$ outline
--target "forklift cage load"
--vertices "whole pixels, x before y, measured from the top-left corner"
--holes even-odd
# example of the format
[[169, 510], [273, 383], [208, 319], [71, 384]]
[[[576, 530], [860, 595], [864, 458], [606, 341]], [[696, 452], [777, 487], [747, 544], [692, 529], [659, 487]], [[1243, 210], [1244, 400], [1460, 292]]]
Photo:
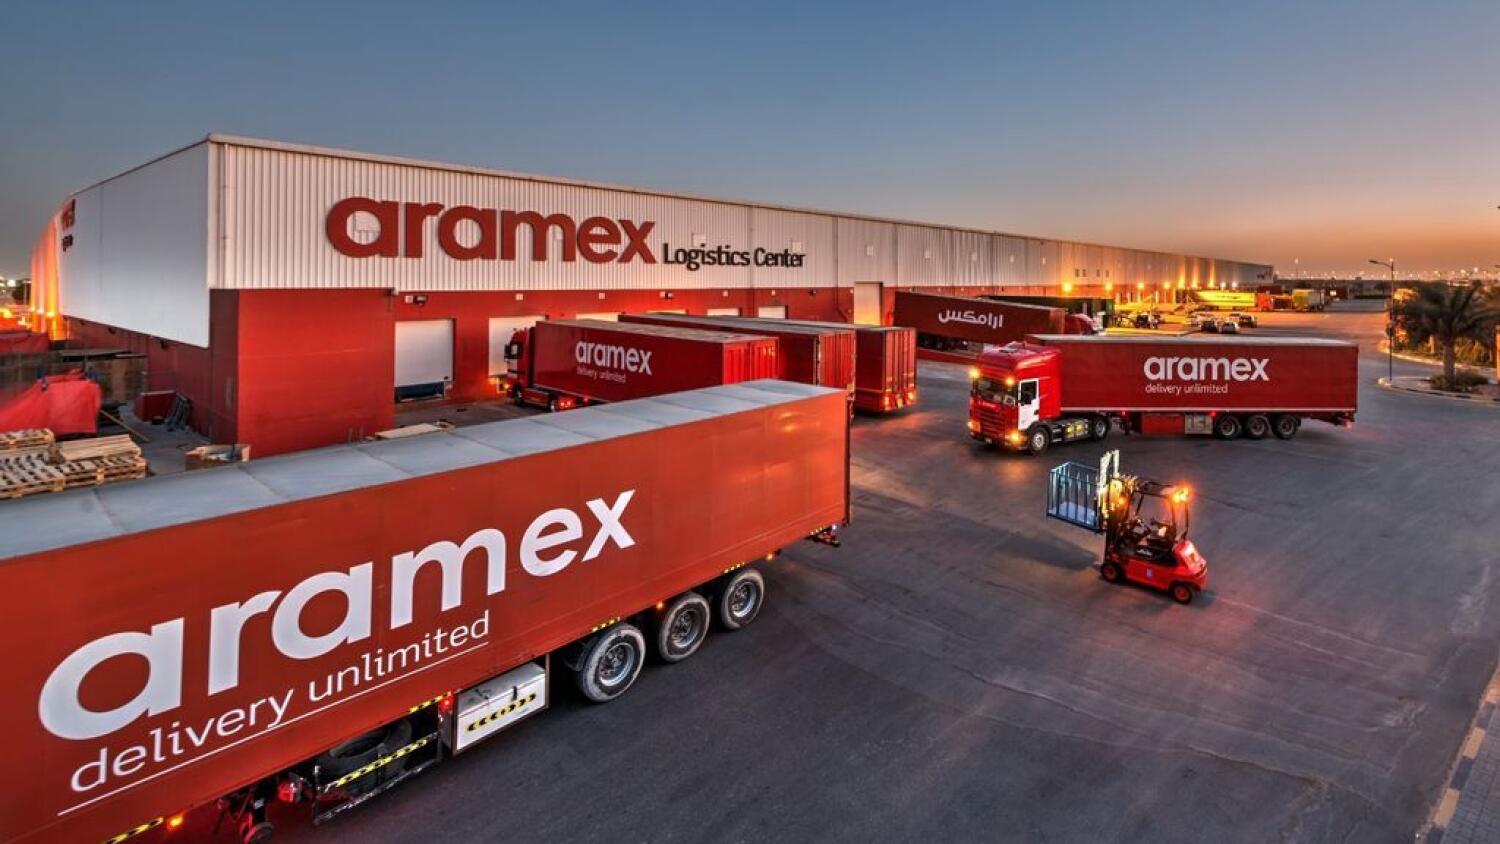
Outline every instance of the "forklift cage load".
[[1071, 461], [1055, 466], [1049, 473], [1046, 515], [1096, 533], [1113, 535], [1125, 528], [1132, 519], [1138, 519], [1146, 498], [1160, 498], [1165, 505], [1166, 524], [1152, 520], [1154, 525], [1167, 525], [1171, 538], [1186, 538], [1189, 526], [1188, 489], [1119, 473], [1119, 450], [1110, 450], [1103, 455], [1097, 468]]

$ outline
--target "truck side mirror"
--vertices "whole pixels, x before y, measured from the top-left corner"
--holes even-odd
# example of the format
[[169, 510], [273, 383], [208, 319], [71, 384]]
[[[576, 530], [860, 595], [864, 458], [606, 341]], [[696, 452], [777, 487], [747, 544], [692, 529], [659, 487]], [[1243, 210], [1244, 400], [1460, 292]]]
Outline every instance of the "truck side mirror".
[[520, 343], [512, 341], [505, 346], [504, 354], [506, 358], [517, 359], [521, 356], [522, 347]]

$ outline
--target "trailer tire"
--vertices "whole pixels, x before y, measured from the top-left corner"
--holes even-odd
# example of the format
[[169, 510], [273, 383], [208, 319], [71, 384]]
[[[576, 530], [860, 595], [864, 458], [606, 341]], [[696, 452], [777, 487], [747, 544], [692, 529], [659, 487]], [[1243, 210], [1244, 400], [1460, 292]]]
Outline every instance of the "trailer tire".
[[273, 838], [275, 830], [274, 826], [268, 821], [263, 821], [247, 827], [242, 831], [241, 838], [243, 844], [264, 844]]
[[1027, 432], [1027, 451], [1034, 455], [1040, 455], [1047, 450], [1051, 442], [1051, 434], [1044, 425], [1036, 424]]
[[587, 646], [574, 676], [579, 689], [589, 702], [602, 703], [612, 701], [625, 693], [633, 684], [639, 675], [646, 652], [645, 638], [640, 630], [632, 624], [621, 622], [599, 633]]
[[661, 614], [656, 625], [654, 641], [656, 654], [664, 663], [675, 663], [686, 659], [696, 652], [707, 636], [711, 613], [708, 601], [696, 592], [690, 591], [678, 596], [669, 603]]
[[1239, 417], [1229, 414], [1222, 414], [1215, 418], [1213, 428], [1215, 436], [1224, 440], [1231, 440], [1240, 436], [1244, 427]]
[[313, 762], [318, 766], [320, 778], [337, 779], [411, 742], [412, 734], [412, 723], [404, 718], [339, 744], [317, 757]]
[[726, 580], [716, 599], [717, 618], [720, 624], [726, 631], [737, 631], [751, 624], [757, 617], [763, 605], [765, 596], [765, 582], [760, 572], [753, 568], [744, 568], [736, 572]]
[[1111, 424], [1109, 418], [1105, 416], [1095, 416], [1090, 420], [1089, 435], [1091, 440], [1096, 441], [1105, 440], [1110, 432]]
[[1120, 584], [1123, 580], [1123, 573], [1120, 567], [1115, 563], [1111, 562], [1107, 562], [1101, 565], [1100, 572], [1102, 579], [1111, 584]]
[[1272, 421], [1272, 429], [1276, 438], [1284, 440], [1294, 438], [1300, 427], [1300, 419], [1294, 415], [1283, 414], [1275, 417]]
[[552, 413], [558, 412], [558, 400], [557, 396], [553, 395], [548, 397], [546, 408], [547, 412]]
[[1257, 414], [1246, 417], [1244, 434], [1248, 439], [1257, 440], [1263, 439], [1271, 433], [1271, 424], [1265, 415]]
[[1194, 595], [1194, 590], [1190, 585], [1181, 582], [1177, 582], [1172, 584], [1169, 591], [1173, 600], [1180, 604], [1186, 605], [1192, 602]]

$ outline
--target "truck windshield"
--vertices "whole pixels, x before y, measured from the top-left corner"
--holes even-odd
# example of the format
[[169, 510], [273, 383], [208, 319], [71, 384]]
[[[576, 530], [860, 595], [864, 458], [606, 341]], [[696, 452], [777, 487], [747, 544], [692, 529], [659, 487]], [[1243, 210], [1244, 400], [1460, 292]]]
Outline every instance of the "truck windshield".
[[1011, 401], [1005, 403], [1013, 403], [1014, 388], [1007, 389], [1001, 381], [987, 378], [978, 378], [973, 383], [973, 394], [983, 400], [993, 402], [1004, 402], [1007, 398]]

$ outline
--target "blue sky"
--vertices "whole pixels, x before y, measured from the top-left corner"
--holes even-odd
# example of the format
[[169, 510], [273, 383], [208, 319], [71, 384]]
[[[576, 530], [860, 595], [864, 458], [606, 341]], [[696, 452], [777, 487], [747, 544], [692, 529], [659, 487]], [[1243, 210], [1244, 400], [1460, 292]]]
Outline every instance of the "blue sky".
[[29, 249], [49, 212], [71, 191], [215, 131], [651, 187], [1273, 262], [1284, 269], [1362, 268], [1367, 257], [1393, 255], [1406, 267], [1425, 269], [1500, 264], [1500, 2], [1264, 2], [808, 4], [369, 3], [0, 3], [0, 121], [0, 275], [26, 274]]

